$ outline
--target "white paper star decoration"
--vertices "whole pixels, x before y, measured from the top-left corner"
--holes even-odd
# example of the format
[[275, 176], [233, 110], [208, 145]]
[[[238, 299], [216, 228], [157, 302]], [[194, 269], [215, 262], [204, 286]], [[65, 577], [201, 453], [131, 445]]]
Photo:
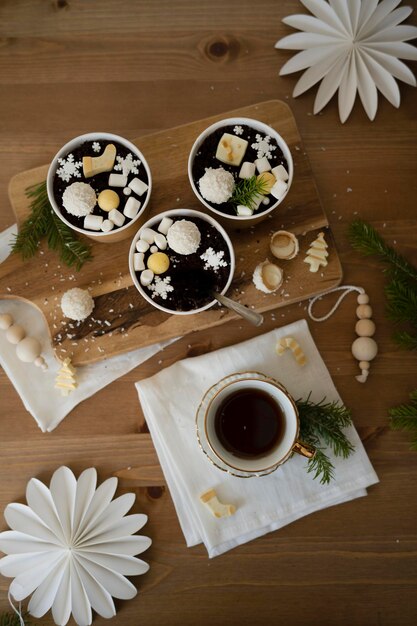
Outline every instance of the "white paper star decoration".
[[417, 48], [405, 42], [417, 37], [417, 28], [409, 25], [399, 25], [413, 12], [411, 7], [398, 7], [400, 0], [367, 0], [302, 0], [302, 4], [314, 15], [295, 15], [284, 18], [283, 23], [302, 31], [285, 37], [274, 44], [277, 49], [301, 50], [282, 67], [280, 75], [306, 70], [298, 81], [293, 92], [294, 98], [303, 93], [321, 80], [314, 104], [314, 115], [321, 111], [338, 89], [339, 114], [342, 124], [348, 118], [358, 92], [368, 117], [373, 120], [376, 114], [378, 102], [377, 89], [397, 108], [400, 103], [400, 92], [394, 77], [416, 87], [416, 80], [412, 72], [400, 59], [417, 60]]
[[13, 503], [7, 506], [4, 513], [6, 521], [13, 530], [0, 533], [0, 550], [9, 556], [0, 559], [0, 573], [13, 579], [8, 592], [18, 602], [32, 595], [27, 608], [32, 616], [41, 618], [50, 608], [56, 625], [65, 625], [72, 614], [78, 626], [87, 626], [92, 623], [92, 609], [105, 618], [113, 617], [116, 612], [112, 596], [121, 599], [132, 599], [137, 593], [136, 587], [124, 576], [143, 574], [149, 569], [148, 564], [133, 556], [142, 552], [150, 546], [151, 540], [145, 536], [133, 535], [147, 522], [147, 516], [140, 514], [125, 516], [135, 501], [135, 495], [130, 492], [112, 500], [117, 486], [117, 478], [106, 479], [97, 489], [97, 474], [94, 468], [86, 469], [77, 480], [69, 468], [61, 467], [53, 474], [49, 488], [33, 477], [27, 485], [26, 496], [28, 505]]

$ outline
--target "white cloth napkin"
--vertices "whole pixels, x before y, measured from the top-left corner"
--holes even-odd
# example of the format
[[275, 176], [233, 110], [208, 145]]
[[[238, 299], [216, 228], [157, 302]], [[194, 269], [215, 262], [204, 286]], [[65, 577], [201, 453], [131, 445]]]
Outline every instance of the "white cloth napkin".
[[[341, 400], [312, 338], [305, 319], [236, 345], [201, 356], [183, 360], [163, 370], [154, 376], [136, 383], [140, 400], [188, 546], [204, 542], [210, 557], [218, 556], [230, 549], [283, 526], [307, 514], [366, 494], [365, 488], [379, 481], [355, 429], [351, 426], [347, 433], [355, 448], [354, 454], [346, 460], [334, 457], [329, 453], [335, 466], [335, 480], [328, 485], [322, 485], [305, 471], [307, 460], [296, 455], [271, 475], [258, 478], [243, 479], [231, 476], [214, 467], [199, 448], [195, 426], [195, 414], [201, 399], [207, 389], [225, 376], [237, 372], [252, 370], [264, 373], [281, 381], [295, 398], [306, 397], [311, 390], [313, 400], [320, 401], [324, 396], [329, 400]], [[238, 509], [233, 516], [216, 520], [199, 500], [199, 495], [210, 488], [214, 488], [221, 502], [235, 505]], [[280, 358], [275, 352], [276, 340], [289, 335], [298, 340], [307, 357], [307, 363], [303, 368], [299, 367], [288, 349]]]
[[[53, 387], [58, 368], [58, 363], [53, 354], [44, 320], [40, 312], [28, 303], [16, 300], [0, 300], [0, 313], [10, 313], [16, 322], [24, 327], [30, 335], [39, 339], [43, 347], [43, 355], [49, 367], [45, 372], [31, 364], [22, 363], [16, 356], [15, 347], [7, 341], [4, 332], [0, 330], [0, 363], [20, 396], [26, 409], [30, 412], [43, 432], [52, 431], [75, 406], [101, 389], [148, 359], [174, 340], [157, 344], [103, 360], [95, 364], [77, 368], [77, 376], [78, 388], [66, 397], [62, 397], [60, 392]], [[15, 225], [0, 233], [0, 263], [10, 254], [10, 244], [17, 229]]]

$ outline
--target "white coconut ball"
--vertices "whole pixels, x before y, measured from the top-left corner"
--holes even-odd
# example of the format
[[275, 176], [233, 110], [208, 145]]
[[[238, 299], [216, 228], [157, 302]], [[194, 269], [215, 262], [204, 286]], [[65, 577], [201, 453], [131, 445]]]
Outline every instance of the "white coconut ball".
[[66, 187], [62, 197], [63, 206], [70, 214], [80, 218], [88, 215], [92, 212], [97, 200], [95, 191], [90, 184], [81, 182], [75, 182]]
[[228, 201], [231, 197], [235, 188], [235, 180], [232, 173], [226, 171], [222, 166], [218, 168], [206, 168], [205, 173], [198, 182], [201, 195], [207, 200], [215, 204], [221, 204]]
[[81, 321], [85, 320], [92, 312], [94, 308], [94, 300], [88, 291], [80, 288], [72, 288], [64, 293], [61, 300], [61, 308], [64, 315], [72, 320]]
[[167, 241], [170, 248], [175, 252], [182, 255], [187, 255], [195, 253], [199, 246], [201, 239], [201, 234], [195, 223], [185, 219], [174, 222], [167, 232]]

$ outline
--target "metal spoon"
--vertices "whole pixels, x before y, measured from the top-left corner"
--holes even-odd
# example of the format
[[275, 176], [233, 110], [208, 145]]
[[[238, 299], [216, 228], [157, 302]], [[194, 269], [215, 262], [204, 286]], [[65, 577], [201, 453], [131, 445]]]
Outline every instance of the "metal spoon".
[[252, 324], [258, 327], [263, 323], [264, 319], [262, 315], [235, 301], [219, 293], [213, 292], [213, 296], [220, 304], [233, 311]]

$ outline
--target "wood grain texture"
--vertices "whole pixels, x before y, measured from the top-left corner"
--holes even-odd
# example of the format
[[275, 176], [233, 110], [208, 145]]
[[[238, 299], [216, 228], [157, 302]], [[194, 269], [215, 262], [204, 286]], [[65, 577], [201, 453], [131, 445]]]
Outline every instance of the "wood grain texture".
[[[237, 626], [303, 625], [338, 626], [409, 626], [417, 622], [417, 455], [409, 449], [408, 436], [390, 431], [387, 421], [388, 408], [403, 401], [417, 384], [417, 356], [400, 350], [392, 340], [393, 326], [384, 314], [383, 275], [376, 259], [363, 259], [351, 250], [346, 237], [347, 225], [357, 214], [371, 222], [399, 250], [417, 265], [415, 202], [417, 191], [417, 99], [415, 89], [401, 84], [401, 106], [397, 111], [381, 97], [375, 121], [371, 124], [358, 103], [347, 123], [341, 126], [334, 99], [319, 116], [312, 116], [313, 90], [294, 100], [290, 96], [297, 77], [278, 77], [279, 68], [293, 53], [274, 50], [275, 40], [293, 31], [282, 23], [283, 16], [305, 11], [297, 0], [198, 0], [3, 0], [0, 4], [0, 229], [15, 221], [7, 196], [8, 181], [16, 174], [48, 162], [67, 138], [99, 128], [128, 137], [138, 137], [265, 100], [279, 99], [289, 103], [294, 114], [342, 260], [345, 283], [362, 285], [371, 297], [380, 352], [365, 386], [353, 380], [358, 369], [349, 352], [354, 336], [354, 297], [346, 299], [336, 315], [323, 324], [310, 323], [311, 331], [344, 401], [352, 408], [356, 425], [381, 482], [366, 497], [317, 513], [209, 562], [203, 546], [187, 549], [138, 404], [134, 381], [151, 375], [179, 359], [229, 345], [306, 316], [305, 304], [289, 306], [267, 315], [263, 329], [251, 329], [238, 320], [189, 335], [78, 406], [53, 433], [43, 435], [24, 408], [4, 372], [0, 371], [0, 511], [11, 501], [23, 501], [26, 482], [33, 475], [47, 481], [60, 462], [68, 463], [76, 472], [96, 463], [101, 480], [114, 473], [122, 477], [120, 491], [134, 489], [138, 498], [135, 510], [149, 514], [147, 531], [155, 543], [146, 555], [152, 566], [149, 575], [136, 579], [140, 592], [134, 601], [118, 603], [119, 613], [110, 624], [165, 626]], [[0, 579], [0, 607], [7, 609], [7, 579]], [[332, 298], [317, 304], [317, 314], [329, 309]], [[140, 468], [128, 479], [128, 467]], [[49, 615], [41, 623], [53, 625]], [[95, 624], [109, 623], [97, 618]]]
[[[215, 122], [230, 117], [247, 117], [261, 120], [279, 131], [289, 146], [294, 158], [294, 180], [286, 199], [273, 213], [254, 229], [235, 229], [225, 226], [232, 240], [236, 258], [234, 278], [228, 294], [239, 302], [263, 312], [306, 299], [338, 285], [342, 277], [342, 269], [306, 154], [290, 108], [282, 101], [270, 101], [224, 113], [134, 140], [148, 161], [153, 176], [153, 189], [149, 207], [136, 228], [154, 215], [177, 206], [180, 197], [182, 206], [210, 213], [195, 197], [190, 187], [187, 172], [188, 155], [195, 140], [202, 131]], [[43, 247], [42, 252], [22, 265], [12, 256], [0, 265], [0, 297], [23, 298], [36, 306], [44, 315], [58, 357], [70, 357], [75, 365], [87, 364], [154, 343], [156, 333], [160, 341], [188, 334], [196, 330], [217, 326], [237, 317], [228, 310], [215, 306], [208, 310], [192, 316], [169, 315], [154, 308], [142, 298], [133, 285], [129, 272], [128, 257], [132, 237], [117, 243], [105, 244], [92, 242], [93, 259], [76, 274], [58, 262], [55, 253]], [[251, 283], [254, 266], [271, 256], [269, 245], [270, 234], [280, 229], [290, 230], [299, 237], [300, 253], [294, 260], [280, 263], [284, 271], [284, 287], [273, 294], [263, 294]], [[29, 215], [29, 204], [24, 190], [46, 179], [47, 165], [17, 174], [10, 182], [9, 195], [18, 225]], [[62, 294], [73, 286], [90, 289], [95, 301], [94, 313], [81, 324], [75, 324], [64, 317], [60, 305]], [[329, 254], [327, 268], [312, 274], [304, 261], [309, 245], [325, 227]]]

